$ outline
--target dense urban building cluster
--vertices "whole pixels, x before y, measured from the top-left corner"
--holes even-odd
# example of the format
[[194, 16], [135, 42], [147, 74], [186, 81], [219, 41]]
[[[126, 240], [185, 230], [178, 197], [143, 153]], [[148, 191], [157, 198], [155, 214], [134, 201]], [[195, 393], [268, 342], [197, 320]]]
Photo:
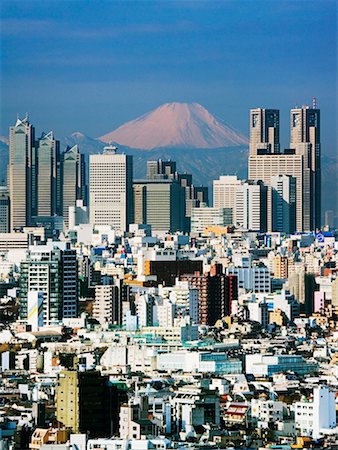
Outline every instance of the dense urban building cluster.
[[338, 448], [338, 232], [321, 220], [320, 111], [314, 105], [290, 110], [290, 149], [280, 150], [279, 110], [251, 109], [248, 180], [241, 180], [235, 175], [223, 175], [213, 182], [213, 205], [209, 206], [208, 187], [194, 185], [192, 175], [178, 172], [175, 161], [148, 161], [146, 179], [133, 178], [133, 157], [119, 152], [112, 144], [86, 159], [77, 145], [62, 152], [53, 132], [45, 133], [38, 140], [27, 116], [10, 128], [10, 155], [7, 186], [0, 190], [0, 449], [80, 450], [207, 449], [286, 450], [312, 448]]

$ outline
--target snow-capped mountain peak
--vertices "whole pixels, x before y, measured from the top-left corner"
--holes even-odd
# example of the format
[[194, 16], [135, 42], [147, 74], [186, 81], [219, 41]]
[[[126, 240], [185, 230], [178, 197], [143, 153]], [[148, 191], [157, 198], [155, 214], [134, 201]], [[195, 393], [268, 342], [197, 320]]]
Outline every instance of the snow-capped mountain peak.
[[197, 103], [165, 103], [154, 110], [144, 115], [121, 126], [115, 130], [104, 135], [97, 139], [107, 143], [112, 141], [129, 147], [149, 150], [157, 148], [214, 148], [240, 146], [249, 144], [247, 138], [239, 132], [215, 117], [202, 106]]

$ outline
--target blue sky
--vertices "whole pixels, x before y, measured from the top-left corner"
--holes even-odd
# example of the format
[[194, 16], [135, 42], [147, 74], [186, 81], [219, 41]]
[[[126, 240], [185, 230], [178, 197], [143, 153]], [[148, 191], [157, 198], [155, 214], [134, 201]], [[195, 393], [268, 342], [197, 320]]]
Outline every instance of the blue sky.
[[243, 132], [248, 133], [248, 110], [253, 107], [275, 107], [281, 110], [282, 132], [282, 144], [288, 147], [289, 108], [307, 103], [315, 96], [322, 111], [322, 141], [325, 153], [335, 153], [337, 148], [337, 3], [333, 0], [314, 1], [308, 0], [191, 1], [89, 1], [47, 0], [25, 1], [1, 0], [1, 110], [0, 133], [6, 135], [18, 112], [23, 115], [27, 110], [38, 132], [54, 129], [58, 137], [80, 130], [94, 137], [101, 135], [165, 102], [175, 101], [198, 102], [215, 114]]

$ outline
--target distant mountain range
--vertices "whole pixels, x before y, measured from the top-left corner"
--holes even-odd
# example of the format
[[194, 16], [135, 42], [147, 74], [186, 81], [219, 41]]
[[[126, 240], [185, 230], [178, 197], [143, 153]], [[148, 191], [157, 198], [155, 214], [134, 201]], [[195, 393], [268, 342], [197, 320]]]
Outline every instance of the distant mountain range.
[[[211, 188], [213, 179], [217, 179], [221, 175], [236, 174], [241, 178], [247, 178], [248, 139], [240, 133], [213, 116], [199, 104], [173, 103], [167, 103], [151, 112], [121, 126], [115, 130], [95, 139], [80, 132], [75, 132], [61, 140], [61, 149], [78, 144], [81, 152], [87, 155], [100, 153], [108, 142], [118, 146], [120, 151], [133, 155], [135, 180], [146, 176], [146, 161], [153, 159], [169, 159], [177, 161], [178, 171], [192, 173], [195, 185], [207, 185]], [[330, 209], [337, 211], [337, 185], [338, 159], [322, 155], [322, 185], [323, 211]], [[0, 184], [6, 184], [6, 170], [8, 162], [8, 139], [0, 137]]]

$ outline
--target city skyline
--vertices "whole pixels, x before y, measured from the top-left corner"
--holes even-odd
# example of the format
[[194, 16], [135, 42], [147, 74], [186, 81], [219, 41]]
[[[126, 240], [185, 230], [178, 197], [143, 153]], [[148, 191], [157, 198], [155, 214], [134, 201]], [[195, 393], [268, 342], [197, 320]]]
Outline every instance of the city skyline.
[[[336, 106], [334, 101], [336, 89], [336, 2], [327, 0], [323, 2], [276, 3], [270, 1], [254, 2], [161, 2], [157, 4], [140, 2], [127, 4], [104, 2], [94, 10], [89, 2], [82, 2], [83, 8], [79, 9], [76, 2], [24, 3], [2, 2], [2, 108], [0, 134], [5, 135], [16, 113], [24, 114], [27, 109], [45, 131], [52, 128], [60, 138], [76, 131], [81, 131], [93, 137], [99, 136], [138, 116], [147, 112], [166, 102], [198, 102], [248, 136], [247, 111], [254, 107], [280, 108], [282, 124], [286, 119], [289, 108], [311, 103], [313, 96], [317, 97], [318, 106], [326, 120], [322, 130], [323, 154], [336, 155]], [[283, 146], [289, 139], [287, 128], [284, 124], [281, 128], [281, 142]], [[25, 39], [25, 53], [21, 55], [20, 44]], [[46, 36], [45, 29], [52, 31], [52, 37]]]
[[0, 4], [0, 106], [0, 450], [150, 450], [205, 450], [338, 449], [338, 178], [336, 93], [337, 89], [337, 0], [155, 0], [3, 0]]

